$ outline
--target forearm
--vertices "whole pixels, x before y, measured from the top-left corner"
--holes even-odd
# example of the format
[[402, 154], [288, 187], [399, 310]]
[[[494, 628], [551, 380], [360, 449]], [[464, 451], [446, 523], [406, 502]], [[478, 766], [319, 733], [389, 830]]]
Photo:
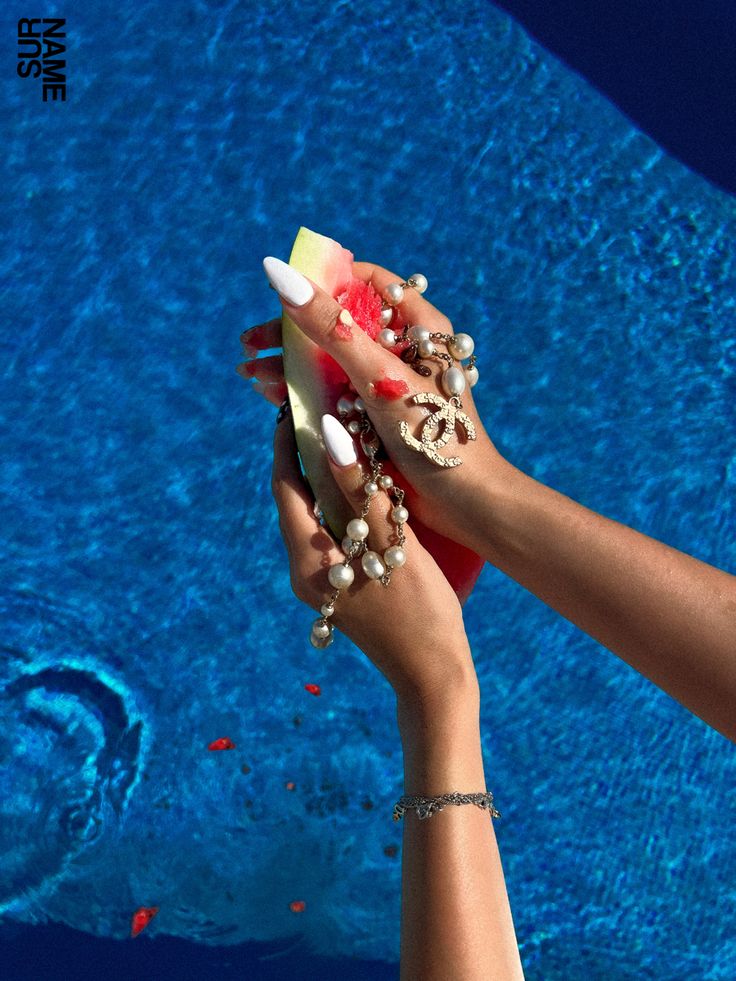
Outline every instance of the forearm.
[[[411, 808], [403, 815], [401, 950], [400, 981], [514, 981], [523, 975], [501, 864], [490, 813], [471, 804], [450, 806], [422, 821]], [[397, 714], [404, 752], [404, 794], [434, 796], [455, 791], [466, 793], [486, 792], [480, 737], [479, 711], [480, 699], [476, 679], [456, 691], [423, 704], [397, 701]]]
[[729, 738], [736, 739], [736, 577], [594, 512], [506, 464], [480, 494], [476, 496], [472, 523], [476, 536], [474, 547], [487, 559]]

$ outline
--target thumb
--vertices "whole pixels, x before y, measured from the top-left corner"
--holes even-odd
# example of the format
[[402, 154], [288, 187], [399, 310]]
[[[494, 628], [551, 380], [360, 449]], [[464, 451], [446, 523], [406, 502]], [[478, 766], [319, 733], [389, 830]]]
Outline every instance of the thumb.
[[333, 297], [293, 267], [275, 257], [266, 257], [263, 261], [264, 269], [273, 288], [278, 292], [287, 315], [309, 338], [329, 354], [343, 369], [360, 395], [366, 398], [370, 384], [390, 371], [393, 381], [405, 381], [407, 394], [416, 389], [415, 374], [396, 354], [377, 343], [356, 324], [349, 312], [340, 306]]

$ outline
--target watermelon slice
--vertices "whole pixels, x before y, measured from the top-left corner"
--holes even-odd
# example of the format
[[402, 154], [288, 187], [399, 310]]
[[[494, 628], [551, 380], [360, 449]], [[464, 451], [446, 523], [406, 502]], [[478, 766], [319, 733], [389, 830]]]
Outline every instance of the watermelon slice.
[[[320, 417], [326, 413], [335, 414], [336, 400], [345, 392], [349, 379], [340, 365], [302, 332], [284, 311], [282, 321], [282, 336], [284, 368], [298, 447], [305, 475], [324, 515], [324, 520], [339, 542], [344, 537], [346, 524], [355, 514], [332, 476], [321, 435]], [[359, 327], [375, 340], [380, 330], [381, 296], [373, 287], [352, 275], [353, 254], [331, 239], [301, 226], [294, 243], [289, 263], [331, 295], [350, 312]], [[422, 545], [430, 552], [455, 591], [462, 604], [469, 596], [483, 566], [483, 559], [468, 549], [448, 539], [422, 524], [412, 513], [413, 490], [388, 460], [383, 462], [383, 468], [406, 492], [405, 502], [410, 512], [410, 525]], [[406, 323], [397, 307], [392, 325], [398, 331]]]

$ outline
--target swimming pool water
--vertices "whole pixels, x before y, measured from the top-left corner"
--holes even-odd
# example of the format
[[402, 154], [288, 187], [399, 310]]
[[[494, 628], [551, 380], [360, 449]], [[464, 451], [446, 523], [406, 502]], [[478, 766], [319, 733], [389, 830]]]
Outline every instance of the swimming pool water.
[[[69, 103], [46, 107], [26, 82], [2, 87], [7, 128], [0, 194], [7, 233], [0, 242], [3, 315], [0, 607], [3, 613], [0, 909], [8, 923], [64, 923], [92, 936], [124, 939], [138, 905], [161, 909], [137, 944], [163, 934], [213, 946], [280, 939], [315, 953], [398, 961], [401, 839], [390, 810], [404, 789], [401, 750], [388, 683], [342, 635], [324, 654], [307, 643], [311, 612], [293, 597], [268, 482], [273, 411], [236, 376], [240, 331], [279, 312], [260, 265], [266, 253], [285, 258], [302, 223], [400, 274], [421, 270], [430, 279], [427, 297], [476, 338], [482, 381], [473, 393], [494, 442], [517, 467], [596, 510], [733, 573], [736, 469], [735, 201], [684, 169], [489, 3], [420, 2], [399, 19], [394, 5], [377, 0], [366, 19], [352, 6], [279, 3], [94, 4], [85, 0], [66, 14], [70, 39]], [[503, 814], [497, 832], [527, 978], [545, 980], [727, 978], [736, 974], [733, 746], [523, 589], [487, 565], [465, 611], [481, 687], [486, 776]], [[236, 751], [208, 754], [206, 744], [221, 734], [234, 739]], [[303, 691], [309, 680], [321, 684], [320, 699]]]

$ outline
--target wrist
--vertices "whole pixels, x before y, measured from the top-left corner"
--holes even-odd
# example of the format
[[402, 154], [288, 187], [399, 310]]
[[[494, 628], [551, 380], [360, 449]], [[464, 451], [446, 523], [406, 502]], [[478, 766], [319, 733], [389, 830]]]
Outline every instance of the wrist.
[[509, 550], [515, 547], [517, 525], [525, 498], [534, 480], [496, 453], [493, 459], [486, 467], [479, 468], [476, 479], [467, 487], [463, 497], [462, 506], [463, 522], [455, 538], [474, 551], [484, 559], [494, 565], [499, 565]]
[[480, 698], [476, 680], [475, 684], [457, 688], [441, 697], [437, 692], [421, 701], [401, 702], [396, 706], [403, 751], [404, 773], [404, 794], [434, 796], [455, 791], [463, 793], [477, 793], [486, 791], [480, 732]]
[[472, 659], [469, 654], [470, 667], [459, 663], [452, 675], [448, 673], [443, 682], [397, 693], [397, 720], [403, 741], [425, 738], [428, 733], [438, 732], [459, 724], [464, 730], [479, 723], [480, 701], [480, 690]]

